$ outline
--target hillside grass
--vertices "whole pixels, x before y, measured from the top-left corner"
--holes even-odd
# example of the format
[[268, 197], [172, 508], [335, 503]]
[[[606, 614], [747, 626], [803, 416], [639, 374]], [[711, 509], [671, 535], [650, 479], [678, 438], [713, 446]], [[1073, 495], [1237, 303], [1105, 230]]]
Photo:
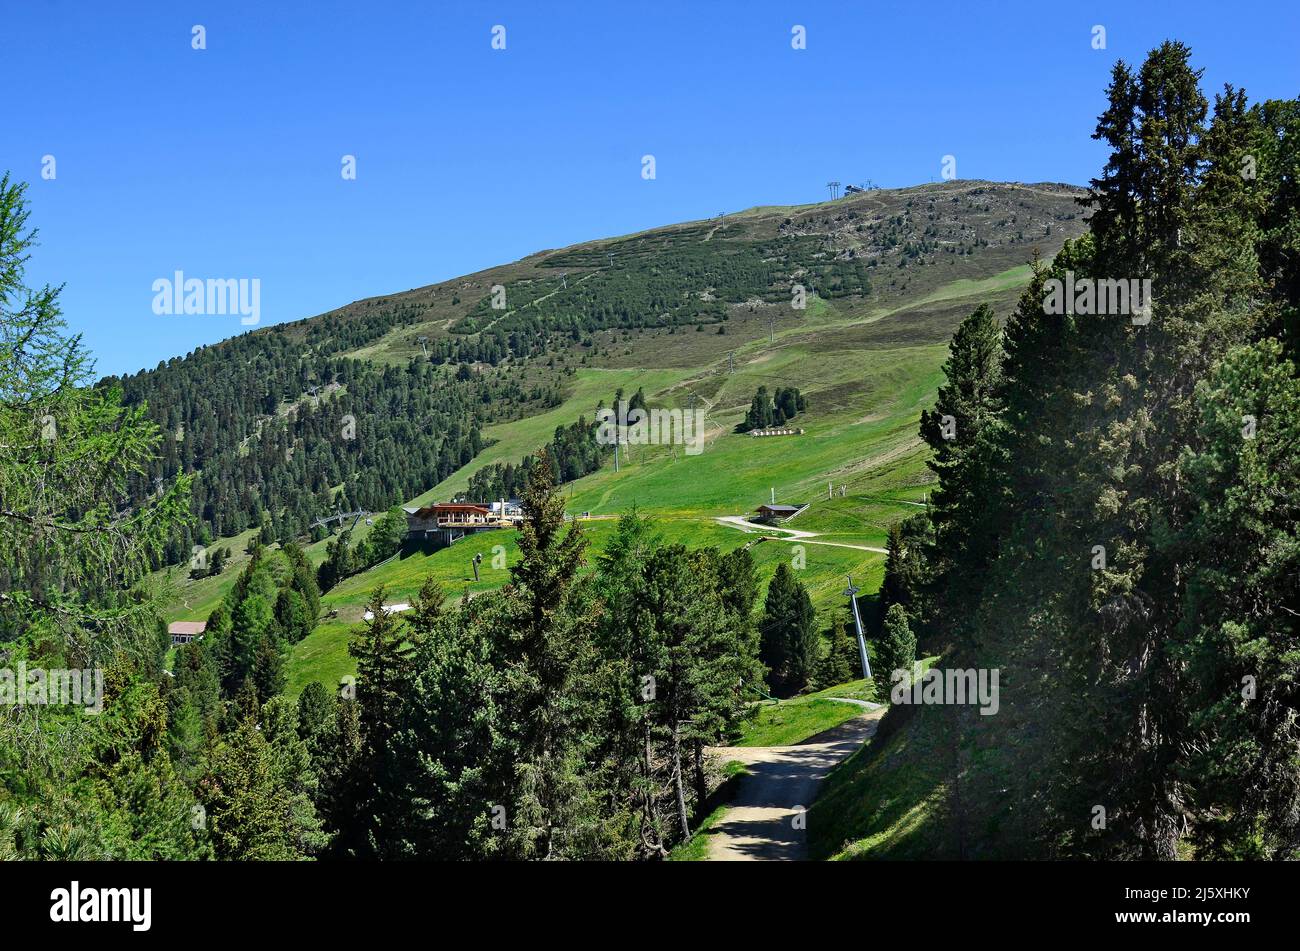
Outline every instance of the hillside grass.
[[865, 680], [859, 679], [839, 686], [773, 703], [769, 701], [758, 704], [754, 718], [747, 722], [740, 737], [732, 745], [742, 747], [762, 747], [795, 745], [869, 711], [858, 704], [842, 702], [828, 698], [847, 697], [862, 700], [874, 700], [874, 686]]
[[466, 490], [473, 473], [493, 463], [518, 463], [524, 456], [535, 452], [552, 438], [557, 426], [569, 426], [582, 417], [593, 419], [597, 404], [611, 405], [615, 393], [621, 386], [629, 399], [638, 387], [644, 387], [648, 393], [657, 392], [679, 381], [685, 374], [679, 370], [627, 370], [586, 368], [576, 370], [567, 387], [565, 398], [561, 405], [540, 414], [505, 423], [488, 426], [483, 431], [484, 440], [493, 442], [469, 463], [447, 479], [413, 499], [409, 504], [418, 505], [447, 500]]
[[[811, 502], [820, 510], [829, 482], [885, 499], [890, 491], [911, 490], [919, 496], [925, 480], [922, 451], [915, 429], [921, 410], [931, 404], [940, 376], [943, 348], [926, 347], [889, 351], [861, 351], [839, 358], [820, 359], [811, 353], [781, 351], [731, 373], [716, 397], [717, 407], [708, 422], [709, 438], [699, 455], [633, 446], [632, 458], [616, 472], [609, 465], [569, 487], [570, 509], [598, 513], [624, 510], [634, 504], [648, 510], [701, 515], [748, 515], [775, 494], [777, 502], [796, 504]], [[800, 436], [758, 438], [732, 432], [758, 386], [799, 385], [811, 408], [792, 423], [806, 431]], [[881, 526], [854, 526], [852, 511], [834, 527], [843, 535], [872, 545], [885, 537]]]
[[[590, 542], [589, 567], [611, 540], [618, 515], [634, 507], [653, 518], [665, 542], [728, 549], [749, 545], [763, 588], [783, 559], [795, 566], [816, 607], [818, 631], [847, 616], [844, 588], [849, 575], [866, 594], [879, 588], [884, 556], [857, 546], [884, 548], [890, 525], [922, 510], [933, 479], [916, 427], [920, 412], [933, 404], [951, 331], [980, 302], [1005, 315], [1030, 276], [1026, 261], [1031, 244], [1050, 254], [1072, 226], [1061, 222], [1055, 237], [982, 248], [975, 255], [933, 255], [925, 267], [883, 265], [871, 272], [872, 291], [859, 298], [823, 299], [814, 293], [801, 313], [774, 302], [734, 304], [718, 325], [596, 329], [556, 356], [523, 363], [520, 385], [547, 393], [558, 380], [563, 402], [539, 414], [485, 427], [486, 449], [453, 475], [407, 502], [445, 501], [466, 491], [472, 474], [493, 463], [516, 463], [551, 440], [555, 429], [588, 417], [621, 387], [627, 396], [643, 388], [651, 405], [685, 409], [694, 397], [707, 406], [705, 449], [696, 456], [680, 446], [634, 446], [622, 452], [617, 473], [610, 459], [599, 471], [561, 488], [569, 514], [594, 513], [580, 522]], [[889, 729], [833, 770], [809, 812], [809, 849], [812, 857], [837, 859], [951, 857], [944, 727], [933, 709], [923, 707], [888, 713]], [[411, 602], [427, 577], [434, 577], [451, 599], [482, 594], [503, 586], [520, 554], [513, 530], [475, 534], [440, 552], [408, 551], [347, 580], [322, 596], [322, 620], [285, 660], [290, 697], [315, 680], [331, 686], [356, 670], [347, 645], [375, 588], [385, 585], [387, 603]], [[340, 310], [344, 316], [399, 300], [422, 309], [418, 321], [393, 327], [348, 356], [400, 367], [422, 354], [417, 337], [444, 338], [497, 282], [528, 293], [521, 284], [555, 279], [544, 252], [522, 261]], [[863, 227], [826, 221], [890, 216], [934, 196], [947, 204], [985, 190], [985, 182], [935, 184], [906, 195], [878, 192], [816, 205], [749, 209], [722, 222], [684, 223], [722, 241], [735, 222], [738, 238], [772, 238], [782, 218], [795, 217], [797, 229], [829, 228], [842, 248], [856, 246]], [[874, 698], [873, 685], [861, 680], [776, 703], [760, 702], [735, 743], [748, 746], [794, 745], [866, 712], [834, 697]], [[154, 578], [168, 593], [167, 620], [205, 620], [246, 566], [249, 532], [219, 542], [235, 556], [220, 577], [190, 581], [184, 568], [158, 572]], [[798, 386], [809, 408], [791, 423], [804, 434], [760, 440], [734, 432], [758, 387]], [[787, 528], [818, 534], [811, 540], [718, 524], [718, 516], [747, 516], [774, 496], [777, 502], [809, 505]], [[710, 830], [728, 808], [721, 804], [702, 819], [695, 835], [671, 854], [674, 862], [707, 858]], [[996, 227], [1003, 208], [971, 208], [965, 225]], [[304, 547], [313, 565], [323, 561], [328, 539]], [[1003, 197], [1021, 204], [1036, 201], [1033, 187]], [[470, 559], [481, 553], [480, 580], [474, 581]], [[744, 766], [728, 763], [723, 775], [734, 780]], [[353, 536], [354, 544], [369, 531], [363, 521]], [[575, 285], [586, 279], [576, 267], [569, 278]]]
[[[727, 345], [738, 349], [734, 374], [712, 364], [667, 369], [579, 368], [567, 379], [563, 404], [544, 413], [486, 428], [484, 435], [494, 443], [453, 476], [409, 501], [417, 504], [446, 499], [464, 491], [473, 472], [494, 462], [517, 462], [550, 439], [556, 427], [588, 415], [620, 387], [629, 395], [641, 386], [656, 405], [685, 406], [692, 390], [712, 401], [707, 416], [708, 446], [700, 455], [687, 455], [681, 447], [633, 447], [616, 474], [611, 464], [566, 488], [571, 511], [616, 512], [635, 502], [646, 511], [691, 515], [748, 514], [776, 490], [778, 501], [813, 502], [793, 527], [825, 533], [823, 540], [881, 546], [889, 524], [908, 513], [907, 503], [923, 502], [930, 477], [924, 466], [926, 450], [916, 437], [916, 418], [932, 402], [947, 345], [926, 343], [919, 330], [908, 344], [907, 327], [924, 324], [928, 303], [978, 300], [991, 295], [1012, 293], [1027, 280], [1028, 269], [1021, 265], [981, 279], [957, 279], [865, 319], [846, 303], [810, 299], [808, 310], [778, 330], [775, 347], [764, 336]], [[806, 429], [805, 436], [757, 439], [733, 433], [758, 385], [797, 385], [810, 398], [810, 409], [793, 423]], [[181, 569], [171, 569], [177, 593], [168, 608], [168, 619], [202, 620], [228, 590], [244, 561], [248, 532], [219, 543], [230, 546], [236, 557], [221, 576], [190, 583]], [[827, 351], [816, 335], [901, 315], [904, 335], [887, 349], [852, 339]], [[638, 334], [638, 351], [657, 338], [678, 351], [709, 335], [682, 330], [674, 336], [658, 331]], [[314, 563], [324, 558], [324, 541], [306, 547]], [[835, 498], [827, 498], [827, 482], [835, 484]], [[839, 485], [847, 486], [847, 498], [838, 497]]]
[[941, 765], [949, 759], [939, 737], [934, 712], [921, 706], [904, 726], [881, 742], [871, 741], [839, 765], [824, 782], [808, 816], [808, 841], [810, 858], [835, 860], [953, 858], [941, 831], [946, 825], [948, 786]]
[[[949, 831], [947, 766], [952, 762], [952, 754], [941, 707], [892, 707], [874, 739], [835, 767], [823, 784], [808, 814], [808, 854], [815, 859], [852, 860], [892, 860], [957, 858]], [[939, 658], [923, 658], [921, 667], [927, 671]]]
[[[713, 390], [718, 416], [708, 444], [699, 455], [687, 455], [680, 447], [638, 446], [624, 454], [617, 473], [610, 461], [601, 470], [562, 488], [570, 514], [590, 512], [595, 518], [580, 520], [595, 559], [616, 529], [615, 516], [634, 507], [653, 517], [666, 542], [728, 550], [748, 543], [764, 586], [780, 560], [791, 561], [821, 614], [844, 611], [847, 576], [868, 591], [879, 585], [883, 570], [882, 554], [819, 542], [884, 548], [889, 523], [912, 514], [928, 483], [924, 448], [915, 435], [919, 412], [932, 401], [945, 348], [935, 346], [852, 352], [830, 357], [794, 345], [764, 353], [741, 365]], [[435, 576], [453, 598], [502, 586], [518, 554], [513, 531], [474, 534], [440, 552], [404, 554], [343, 582], [321, 599], [327, 616], [313, 633], [294, 648], [287, 665], [291, 696], [316, 679], [329, 685], [355, 670], [346, 645], [374, 588], [386, 585], [388, 603], [411, 601], [427, 575]], [[500, 440], [463, 471], [417, 498], [417, 502], [449, 498], [468, 484], [468, 473], [493, 461], [517, 461], [549, 439], [554, 428], [592, 410], [621, 386], [629, 395], [642, 386], [653, 402], [681, 398], [681, 388], [695, 382], [686, 371], [582, 371], [578, 371], [564, 404], [546, 414], [488, 429], [489, 437]], [[807, 433], [788, 439], [759, 439], [731, 432], [760, 383], [806, 376], [819, 381], [806, 386], [811, 408], [799, 421]], [[749, 515], [774, 489], [779, 500], [810, 501], [810, 508], [790, 526], [820, 533], [815, 540], [761, 536], [714, 522], [716, 515]], [[470, 558], [483, 553], [479, 582], [473, 582]], [[835, 724], [819, 707], [815, 723]], [[834, 481], [836, 496], [828, 499], [824, 481]]]
[[[258, 530], [250, 529], [238, 535], [222, 539], [207, 548], [209, 553], [218, 547], [231, 549], [232, 557], [219, 575], [198, 579], [189, 578], [189, 567], [175, 567], [154, 572], [153, 582], [163, 587], [166, 599], [165, 614], [169, 622], [177, 620], [205, 621], [234, 585], [250, 558], [246, 546]], [[333, 536], [328, 536], [318, 541], [301, 545], [306, 557], [314, 567], [325, 561], [327, 545]], [[354, 546], [367, 536], [371, 528], [363, 518], [351, 535]], [[281, 558], [279, 544], [266, 548], [266, 556], [274, 560]]]
[[154, 573], [153, 581], [163, 589], [167, 600], [166, 617], [168, 621], [206, 621], [213, 608], [221, 601], [247, 563], [250, 557], [246, 550], [249, 541], [257, 531], [251, 529], [236, 536], [223, 539], [208, 548], [209, 552], [218, 547], [231, 549], [231, 558], [220, 574], [199, 579], [190, 579], [188, 564], [164, 569]]

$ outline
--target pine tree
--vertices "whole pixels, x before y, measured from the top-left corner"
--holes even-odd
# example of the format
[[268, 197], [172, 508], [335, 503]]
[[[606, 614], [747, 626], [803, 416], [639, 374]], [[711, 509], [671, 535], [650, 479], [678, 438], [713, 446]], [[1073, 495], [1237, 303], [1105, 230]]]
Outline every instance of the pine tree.
[[902, 604], [905, 608], [910, 606], [911, 596], [903, 576], [903, 560], [905, 556], [905, 544], [903, 540], [901, 523], [895, 522], [890, 524], [887, 534], [885, 568], [880, 590], [879, 607], [883, 611], [893, 604]]
[[[1300, 214], [1300, 147], [1300, 99], [1267, 101], [1251, 107], [1251, 115], [1257, 127], [1248, 144], [1254, 150], [1248, 153], [1255, 160], [1254, 177], [1248, 180], [1251, 187], [1262, 194], [1257, 200], [1264, 206], [1259, 218], [1261, 275], [1272, 289], [1278, 307], [1266, 332], [1283, 342], [1292, 361], [1300, 359], [1300, 230], [1294, 226]], [[1239, 167], [1243, 174], [1252, 170], [1248, 165]]]
[[599, 702], [608, 712], [600, 718], [611, 758], [611, 793], [627, 803], [636, 828], [639, 854], [659, 859], [691, 833], [691, 816], [707, 796], [704, 747], [723, 741], [749, 712], [752, 691], [746, 686], [761, 674], [750, 616], [756, 587], [748, 554], [723, 556], [712, 548], [690, 553], [680, 545], [666, 546], [650, 522], [635, 512], [621, 517], [616, 535], [599, 560], [599, 592], [605, 608], [599, 628], [599, 645], [604, 661], [591, 675], [608, 685]]
[[519, 780], [510, 794], [512, 825], [506, 843], [510, 855], [521, 858], [551, 858], [580, 852], [599, 822], [580, 768], [589, 719], [594, 713], [585, 696], [584, 672], [594, 657], [591, 613], [585, 590], [577, 580], [587, 542], [577, 521], [565, 529], [564, 502], [555, 490], [549, 455], [542, 453], [522, 496], [524, 522], [519, 537], [520, 558], [511, 568], [511, 580], [505, 591], [515, 615], [500, 650], [510, 688], [506, 718], [516, 742], [515, 767]]
[[331, 744], [318, 766], [319, 792], [318, 807], [331, 838], [329, 854], [334, 857], [346, 858], [364, 854], [369, 844], [368, 839], [359, 829], [359, 815], [370, 790], [359, 770], [363, 743], [358, 701], [346, 697], [336, 702], [335, 723], [330, 735]]
[[775, 409], [771, 396], [766, 387], [760, 385], [751, 402], [751, 406], [739, 430], [746, 431], [771, 427], [774, 423]]
[[296, 543], [290, 542], [281, 547], [286, 559], [292, 569], [292, 587], [303, 599], [307, 609], [308, 630], [314, 628], [320, 617], [320, 591], [316, 581], [315, 574], [303, 550]]
[[[938, 485], [930, 497], [929, 518], [934, 533], [928, 555], [931, 577], [926, 596], [945, 619], [949, 637], [957, 641], [966, 637], [959, 605], [977, 602], [987, 567], [992, 558], [998, 525], [988, 519], [993, 446], [1002, 405], [999, 395], [1002, 359], [1001, 336], [993, 310], [982, 304], [961, 322], [953, 337], [944, 370], [946, 382], [940, 387], [934, 409], [922, 413], [920, 433], [933, 452], [928, 464], [938, 478]], [[886, 569], [887, 588], [882, 588], [881, 610], [897, 602], [911, 608], [911, 595], [900, 586], [904, 545], [900, 529], [890, 534], [891, 560]]]
[[269, 634], [264, 634], [255, 649], [250, 675], [255, 686], [259, 702], [264, 703], [282, 693], [287, 683], [287, 673], [285, 669], [285, 659], [277, 638]]
[[264, 655], [271, 640], [274, 617], [272, 605], [262, 590], [250, 591], [236, 605], [232, 615], [231, 654], [231, 665], [228, 677], [228, 687], [237, 687], [258, 667], [260, 653]]
[[139, 583], [161, 557], [168, 538], [192, 525], [187, 512], [191, 478], [166, 479], [161, 494], [152, 492], [130, 508], [122, 507], [130, 486], [143, 481], [162, 440], [158, 427], [147, 420], [144, 407], [125, 404], [120, 386], [93, 387], [93, 366], [78, 337], [66, 337], [60, 315], [59, 286], [28, 287], [24, 269], [37, 235], [29, 226], [24, 184], [13, 184], [6, 173], [0, 179], [0, 511], [0, 629], [10, 632], [41, 632], [41, 642], [69, 667], [91, 668], [116, 654], [147, 664], [155, 653], [157, 596]]
[[788, 694], [796, 692], [806, 685], [816, 658], [817, 637], [811, 599], [786, 562], [780, 562], [766, 593], [763, 619], [760, 626], [761, 634], [760, 660], [769, 669], [768, 682], [774, 692]]
[[844, 620], [832, 620], [827, 629], [825, 652], [819, 660], [815, 669], [815, 681], [817, 686], [823, 689], [844, 683], [854, 678], [857, 659], [857, 651], [848, 633], [848, 628]]
[[647, 567], [647, 605], [659, 606], [647, 633], [651, 641], [646, 652], [651, 663], [650, 674], [653, 679], [653, 693], [648, 701], [651, 730], [660, 736], [668, 768], [680, 841], [690, 837], [685, 756], [693, 720], [710, 705], [706, 694], [720, 685], [706, 674], [711, 662], [721, 659], [726, 616], [716, 598], [708, 599], [683, 547], [675, 546], [656, 551]]
[[401, 687], [408, 672], [409, 650], [405, 644], [405, 630], [400, 616], [390, 612], [385, 604], [386, 588], [380, 585], [372, 593], [365, 610], [365, 619], [349, 644], [349, 652], [357, 661], [359, 690], [358, 695], [362, 724], [367, 746], [372, 749], [379, 749], [390, 735], [400, 701]]
[[[1184, 675], [1170, 648], [1186, 613], [1188, 565], [1198, 557], [1181, 528], [1196, 506], [1178, 459], [1198, 443], [1193, 387], [1230, 345], [1249, 336], [1260, 321], [1252, 303], [1262, 295], [1254, 255], [1258, 206], [1229, 173], [1246, 141], [1243, 102], [1230, 91], [1219, 100], [1211, 127], [1185, 47], [1165, 43], [1136, 72], [1117, 66], [1098, 135], [1113, 146], [1111, 160], [1095, 188], [1090, 234], [1065, 246], [1049, 270], [1039, 266], [1005, 332], [999, 419], [973, 464], [977, 489], [956, 508], [982, 514], [988, 530], [966, 530], [961, 544], [944, 544], [944, 498], [936, 497], [936, 558], [951, 557], [951, 569], [936, 570], [935, 614], [939, 622], [965, 626], [956, 661], [964, 666], [1003, 668], [1003, 705], [997, 718], [940, 712], [965, 739], [953, 748], [1000, 748], [1006, 752], [960, 765], [965, 804], [985, 811], [976, 821], [999, 824], [1008, 854], [1173, 857], [1186, 800], [1179, 753], [1195, 744], [1183, 714]], [[1122, 314], [1059, 313], [1043, 307], [1045, 283], [1068, 272], [1082, 280], [1151, 279], [1156, 301], [1145, 325]], [[1096, 803], [1105, 803], [1112, 818], [1105, 830], [1092, 830], [1085, 818]], [[944, 607], [940, 599], [955, 590], [964, 594]]]
[[1100, 117], [1092, 137], [1109, 145], [1110, 153], [1101, 177], [1092, 180], [1089, 194], [1077, 201], [1091, 209], [1089, 228], [1099, 246], [1108, 250], [1098, 261], [1101, 271], [1109, 271], [1107, 257], [1119, 262], [1131, 262], [1139, 259], [1142, 251], [1140, 208], [1142, 199], [1141, 194], [1140, 146], [1137, 125], [1139, 90], [1132, 69], [1121, 60], [1112, 67], [1111, 82], [1107, 90], [1108, 107]]
[[653, 700], [657, 694], [655, 678], [662, 665], [661, 644], [655, 634], [655, 611], [650, 609], [648, 566], [662, 541], [649, 520], [634, 509], [620, 517], [613, 537], [599, 557], [598, 572], [599, 597], [604, 607], [597, 630], [599, 651], [606, 660], [606, 676], [599, 680], [600, 701], [605, 727], [606, 758], [614, 765], [609, 780], [617, 796], [625, 799], [634, 814], [638, 854], [647, 858], [666, 858], [673, 835], [664, 775], [663, 758], [657, 755]]
[[[689, 553], [701, 590], [698, 598], [708, 608], [703, 617], [710, 623], [697, 626], [697, 663], [693, 672], [697, 701], [687, 723], [687, 737], [694, 769], [695, 807], [700, 808], [706, 802], [705, 747], [726, 742], [740, 727], [741, 723], [753, 715], [753, 686], [761, 682], [764, 670], [759, 659], [759, 636], [752, 619], [758, 587], [749, 551], [738, 548], [724, 555], [712, 547]], [[816, 638], [813, 634], [809, 658], [816, 658]]]
[[351, 530], [344, 530], [333, 540], [327, 544], [327, 553], [326, 558], [317, 569], [316, 581], [320, 592], [327, 592], [355, 571], [354, 557], [350, 547]]
[[188, 688], [178, 687], [168, 692], [167, 737], [168, 753], [178, 774], [190, 778], [199, 765], [201, 752], [206, 740], [202, 716]]
[[403, 700], [408, 691], [411, 674], [411, 647], [406, 641], [406, 630], [398, 615], [390, 613], [384, 605], [385, 588], [381, 585], [374, 591], [366, 609], [367, 619], [349, 643], [349, 653], [357, 660], [357, 697], [360, 727], [361, 748], [355, 763], [355, 783], [359, 790], [359, 814], [349, 844], [359, 854], [385, 854], [399, 833], [390, 813], [400, 811], [399, 768], [391, 753], [391, 741], [400, 724]]
[[303, 855], [316, 855], [326, 844], [328, 839], [316, 810], [315, 801], [319, 792], [319, 783], [310, 752], [300, 735], [297, 705], [287, 697], [277, 696], [263, 705], [260, 718], [262, 733], [269, 747], [279, 783], [287, 795], [289, 816], [296, 833], [296, 850]]
[[881, 697], [889, 696], [895, 671], [905, 671], [911, 673], [916, 656], [916, 639], [910, 629], [907, 613], [900, 604], [894, 604], [886, 611], [872, 672], [876, 683], [877, 695]]
[[431, 574], [423, 582], [408, 616], [408, 623], [412, 642], [417, 645], [433, 635], [444, 615], [446, 595], [442, 587]]
[[313, 626], [309, 615], [306, 601], [295, 587], [285, 587], [280, 590], [275, 602], [274, 613], [276, 624], [282, 636], [291, 643], [295, 643], [306, 637], [311, 631]]
[[305, 687], [297, 699], [298, 731], [312, 759], [313, 766], [319, 774], [327, 762], [337, 739], [337, 700], [319, 681], [314, 681]]
[[300, 828], [295, 816], [293, 799], [270, 746], [257, 727], [256, 721], [250, 718], [242, 721], [234, 732], [225, 738], [214, 754], [209, 770], [199, 787], [200, 800], [205, 808], [205, 818], [218, 859], [229, 860], [285, 861], [304, 857], [299, 847]]
[[186, 691], [199, 718], [203, 749], [211, 748], [217, 738], [222, 711], [221, 674], [217, 661], [210, 649], [210, 632], [203, 640], [180, 646], [176, 651], [173, 669], [173, 684], [176, 689]]
[[[500, 632], [513, 620], [511, 606], [503, 594], [489, 593], [426, 617], [431, 626], [415, 621], [413, 674], [399, 729], [393, 738], [394, 760], [401, 766], [399, 803], [404, 807], [387, 854], [394, 856], [446, 860], [478, 859], [511, 854], [510, 827], [515, 820], [515, 794], [519, 780], [514, 736], [507, 718], [511, 689], [504, 663], [498, 653]], [[429, 581], [419, 599], [429, 604], [437, 586]]]
[[1191, 835], [1199, 857], [1223, 859], [1289, 857], [1300, 825], [1292, 805], [1300, 794], [1300, 772], [1293, 754], [1299, 742], [1293, 686], [1300, 674], [1300, 634], [1295, 620], [1300, 611], [1300, 481], [1295, 464], [1295, 447], [1300, 436], [1300, 374], [1275, 339], [1232, 350], [1199, 389], [1201, 450], [1185, 455], [1183, 469], [1199, 502], [1188, 531], [1197, 554], [1184, 620], [1174, 652], [1186, 677], [1186, 718], [1192, 737], [1181, 773], [1195, 822]]

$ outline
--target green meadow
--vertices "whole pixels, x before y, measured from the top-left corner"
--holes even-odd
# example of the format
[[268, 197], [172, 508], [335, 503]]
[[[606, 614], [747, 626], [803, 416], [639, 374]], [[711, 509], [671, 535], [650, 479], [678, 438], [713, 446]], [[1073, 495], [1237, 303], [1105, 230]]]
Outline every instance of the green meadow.
[[[560, 488], [590, 542], [589, 561], [597, 556], [615, 530], [617, 516], [634, 508], [652, 517], [666, 542], [729, 549], [748, 544], [764, 584], [782, 559], [794, 566], [813, 599], [822, 629], [846, 611], [844, 591], [849, 575], [864, 592], [878, 587], [883, 571], [883, 550], [890, 524], [921, 510], [931, 481], [916, 425], [942, 379], [947, 324], [986, 295], [1008, 300], [1028, 274], [1018, 267], [987, 277], [952, 281], [900, 306], [868, 311], [843, 310], [815, 297], [800, 320], [786, 323], [770, 342], [765, 332], [734, 340], [732, 357], [720, 356], [712, 334], [683, 333], [646, 340], [646, 352], [667, 363], [685, 356], [700, 362], [655, 369], [577, 367], [565, 377], [562, 403], [542, 414], [486, 427], [487, 448], [456, 474], [409, 501], [416, 504], [447, 500], [466, 490], [471, 474], [487, 464], [518, 461], [547, 443], [556, 429], [611, 403], [616, 391], [644, 390], [652, 407], [704, 407], [704, 438], [698, 445], [628, 445], [596, 472]], [[316, 680], [331, 685], [355, 669], [346, 647], [373, 591], [383, 584], [386, 604], [410, 602], [427, 576], [435, 577], [450, 597], [471, 596], [503, 585], [518, 554], [513, 530], [474, 534], [439, 552], [406, 552], [344, 581], [322, 597], [322, 620], [311, 634], [293, 648], [287, 663], [290, 695]], [[247, 534], [226, 541], [235, 557], [220, 577], [190, 581], [178, 568], [157, 577], [169, 590], [168, 619], [204, 620], [231, 587], [246, 560]], [[758, 387], [798, 386], [809, 407], [791, 422], [802, 435], [759, 438], [734, 432]], [[758, 505], [773, 500], [808, 507], [785, 526], [812, 537], [718, 523], [718, 517], [751, 517]], [[849, 704], [805, 702], [804, 726], [821, 726], [853, 712]], [[314, 565], [325, 558], [326, 539], [305, 547]], [[476, 582], [470, 560], [483, 555]], [[355, 530], [356, 541], [369, 529], [363, 521]]]
[[522, 457], [537, 450], [551, 439], [557, 426], [569, 426], [580, 417], [592, 418], [598, 404], [610, 405], [616, 391], [622, 387], [629, 398], [638, 386], [646, 388], [647, 393], [660, 391], [679, 381], [684, 375], [684, 371], [664, 370], [624, 370], [583, 368], [575, 371], [564, 401], [560, 406], [543, 413], [507, 423], [486, 427], [483, 432], [485, 440], [493, 442], [470, 463], [445, 480], [412, 500], [411, 505], [449, 500], [467, 489], [472, 474], [492, 463], [518, 463]]
[[854, 717], [862, 715], [867, 712], [860, 704], [842, 702], [842, 698], [871, 701], [876, 699], [874, 685], [863, 678], [842, 685], [780, 701], [765, 701], [757, 705], [754, 718], [748, 723], [742, 736], [733, 745], [741, 747], [759, 747], [786, 746], [801, 743]]

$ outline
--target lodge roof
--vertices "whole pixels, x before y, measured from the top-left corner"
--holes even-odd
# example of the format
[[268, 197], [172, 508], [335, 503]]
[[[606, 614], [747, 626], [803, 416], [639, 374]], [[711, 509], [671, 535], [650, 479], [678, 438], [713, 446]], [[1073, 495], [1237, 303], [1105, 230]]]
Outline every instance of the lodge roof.
[[466, 512], [486, 515], [491, 514], [488, 508], [478, 504], [470, 503], [436, 503], [418, 507], [404, 507], [404, 511], [410, 515], [420, 515], [457, 512]]

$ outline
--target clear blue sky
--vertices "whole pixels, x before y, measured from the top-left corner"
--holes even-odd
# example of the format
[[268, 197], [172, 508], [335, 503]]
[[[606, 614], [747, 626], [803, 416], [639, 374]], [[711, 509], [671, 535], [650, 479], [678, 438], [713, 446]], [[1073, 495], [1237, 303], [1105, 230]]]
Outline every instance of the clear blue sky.
[[[151, 283], [180, 269], [193, 278], [260, 278], [263, 324], [317, 314], [359, 298], [416, 287], [568, 243], [765, 204], [821, 200], [829, 179], [903, 186], [938, 178], [942, 155], [956, 155], [959, 178], [1086, 183], [1104, 157], [1089, 137], [1114, 60], [1135, 61], [1166, 37], [1191, 44], [1209, 92], [1232, 80], [1254, 99], [1300, 95], [1300, 5], [1288, 3], [797, 2], [507, 3], [272, 2], [263, 0], [137, 2], [0, 0], [6, 107], [0, 134], [0, 169], [29, 182], [34, 220], [42, 234], [28, 277], [67, 285], [62, 299], [69, 326], [85, 335], [103, 373], [133, 371], [244, 330], [236, 316], [155, 316]], [[791, 50], [791, 26], [806, 26], [807, 50]], [[657, 180], [641, 178], [641, 155], [656, 156]], [[1094, 24], [1107, 27], [1107, 50], [1090, 48]], [[339, 175], [344, 154], [357, 156], [357, 180]], [[194, 24], [206, 26], [207, 50], [190, 48]], [[506, 51], [491, 49], [491, 28], [506, 26]], [[41, 180], [41, 161], [55, 156], [57, 179]]]

